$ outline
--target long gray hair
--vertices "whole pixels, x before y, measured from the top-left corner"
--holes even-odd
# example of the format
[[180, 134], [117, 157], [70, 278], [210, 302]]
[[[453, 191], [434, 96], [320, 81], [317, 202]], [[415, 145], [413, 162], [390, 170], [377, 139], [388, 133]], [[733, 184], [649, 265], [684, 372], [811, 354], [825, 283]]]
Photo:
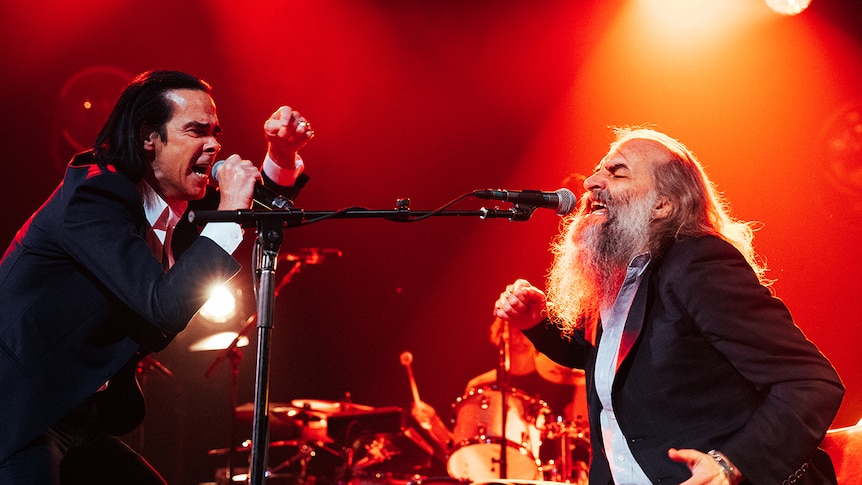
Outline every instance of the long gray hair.
[[755, 223], [740, 221], [730, 216], [729, 205], [712, 183], [695, 155], [681, 142], [663, 133], [647, 128], [615, 128], [616, 139], [611, 146], [612, 150], [633, 139], [651, 140], [662, 145], [666, 150], [669, 157], [654, 164], [652, 174], [657, 195], [671, 199], [673, 210], [668, 217], [655, 221], [650, 242], [650, 249], [654, 257], [660, 254], [668, 244], [679, 238], [712, 235], [721, 237], [739, 250], [754, 271], [761, 283], [768, 287], [771, 282], [765, 276], [767, 268], [757, 255], [753, 247]]

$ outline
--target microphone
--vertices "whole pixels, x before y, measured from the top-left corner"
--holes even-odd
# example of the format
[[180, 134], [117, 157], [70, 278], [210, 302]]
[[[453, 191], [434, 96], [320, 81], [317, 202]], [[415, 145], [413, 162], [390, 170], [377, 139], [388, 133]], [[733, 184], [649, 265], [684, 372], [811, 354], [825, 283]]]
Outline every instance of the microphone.
[[517, 191], [513, 191], [502, 189], [495, 189], [477, 190], [473, 192], [474, 196], [484, 199], [508, 201], [516, 204], [527, 205], [537, 207], [555, 209], [558, 215], [563, 216], [572, 212], [576, 206], [577, 200], [573, 192], [566, 188], [561, 188], [554, 192], [546, 192], [531, 190]]
[[[259, 181], [254, 185], [253, 201], [258, 204], [269, 210], [285, 210], [291, 208], [293, 204], [289, 199], [268, 188], [263, 186]], [[213, 164], [211, 171], [212, 178], [218, 183], [218, 171], [225, 160], [219, 160]]]
[[307, 265], [311, 265], [323, 263], [327, 257], [342, 257], [342, 250], [331, 248], [302, 248], [293, 253], [285, 254], [284, 259], [288, 261], [298, 261]]

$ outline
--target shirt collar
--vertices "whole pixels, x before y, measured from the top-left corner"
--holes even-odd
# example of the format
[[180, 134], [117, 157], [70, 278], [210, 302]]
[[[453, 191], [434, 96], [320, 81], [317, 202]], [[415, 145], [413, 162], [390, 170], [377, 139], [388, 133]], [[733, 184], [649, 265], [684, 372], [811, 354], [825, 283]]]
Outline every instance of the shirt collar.
[[641, 276], [650, 262], [651, 262], [651, 258], [650, 253], [646, 252], [638, 255], [633, 258], [629, 264], [629, 268], [635, 269], [637, 276]]
[[172, 229], [176, 226], [182, 216], [185, 212], [188, 206], [188, 202], [180, 202], [170, 206], [152, 187], [147, 181], [141, 180], [140, 187], [146, 219], [153, 229], [166, 230], [170, 227]]

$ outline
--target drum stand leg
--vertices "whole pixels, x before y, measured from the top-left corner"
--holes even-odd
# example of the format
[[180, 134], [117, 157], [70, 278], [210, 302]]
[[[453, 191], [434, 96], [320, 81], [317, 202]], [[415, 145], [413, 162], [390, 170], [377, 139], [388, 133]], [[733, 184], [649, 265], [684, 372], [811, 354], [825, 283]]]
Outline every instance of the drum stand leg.
[[270, 470], [270, 474], [274, 474], [282, 470], [290, 467], [299, 461], [300, 467], [300, 472], [298, 482], [299, 485], [306, 485], [308, 478], [308, 462], [317, 455], [314, 447], [307, 442], [302, 441], [296, 454]]

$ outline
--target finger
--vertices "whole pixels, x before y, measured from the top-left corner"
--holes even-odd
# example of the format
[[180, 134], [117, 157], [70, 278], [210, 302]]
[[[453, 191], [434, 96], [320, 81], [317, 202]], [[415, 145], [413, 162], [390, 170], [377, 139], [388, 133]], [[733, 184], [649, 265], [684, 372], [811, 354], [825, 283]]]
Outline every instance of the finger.
[[290, 107], [285, 105], [280, 107], [271, 115], [269, 119], [265, 121], [264, 128], [266, 133], [271, 136], [285, 136], [284, 129], [290, 122], [294, 112]]
[[503, 297], [501, 302], [500, 309], [508, 313], [520, 313], [524, 311], [526, 307], [523, 301], [521, 301], [519, 297], [513, 294], [509, 293]]
[[289, 121], [293, 111], [291, 107], [286, 105], [282, 105], [275, 111], [271, 117], [272, 120], [280, 122], [281, 124], [285, 124]]
[[686, 463], [692, 467], [697, 461], [700, 455], [692, 450], [680, 449], [672, 448], [668, 450], [668, 455], [670, 459], [676, 462], [682, 463]]
[[521, 291], [521, 290], [530, 288], [533, 286], [527, 280], [523, 279], [517, 279], [513, 285], [514, 289], [514, 291]]
[[311, 123], [304, 117], [298, 112], [294, 112], [295, 116], [292, 122], [295, 128], [294, 131], [294, 135], [296, 135], [297, 140], [310, 138], [310, 136], [313, 136], [313, 131], [311, 128]]
[[264, 130], [267, 136], [275, 137], [276, 136], [282, 136], [282, 130], [284, 130], [286, 125], [283, 121], [274, 117], [267, 120], [264, 125]]

